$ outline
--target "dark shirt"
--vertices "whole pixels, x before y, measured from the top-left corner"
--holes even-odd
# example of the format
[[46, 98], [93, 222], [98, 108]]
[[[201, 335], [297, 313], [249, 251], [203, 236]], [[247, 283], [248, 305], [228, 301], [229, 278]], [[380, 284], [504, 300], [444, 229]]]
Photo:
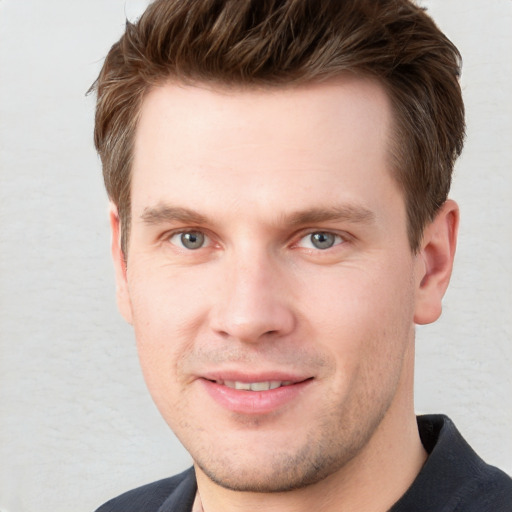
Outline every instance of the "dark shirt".
[[[484, 463], [464, 440], [448, 417], [440, 415], [418, 416], [418, 424], [421, 440], [429, 456], [424, 466], [411, 486], [389, 512], [512, 512], [512, 479], [500, 470]], [[191, 512], [197, 487], [194, 470], [191, 468], [181, 474], [140, 487], [111, 500], [99, 508], [96, 512]]]

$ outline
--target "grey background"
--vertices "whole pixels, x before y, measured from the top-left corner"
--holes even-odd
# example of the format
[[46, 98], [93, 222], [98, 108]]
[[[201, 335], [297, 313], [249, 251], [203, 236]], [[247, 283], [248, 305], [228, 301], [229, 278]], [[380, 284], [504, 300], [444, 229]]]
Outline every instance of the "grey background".
[[[0, 512], [86, 512], [126, 489], [177, 472], [191, 462], [159, 416], [146, 391], [139, 369], [131, 329], [122, 322], [115, 305], [113, 271], [110, 263], [106, 197], [102, 187], [99, 161], [92, 146], [93, 100], [84, 94], [95, 78], [108, 48], [122, 33], [125, 17], [134, 18], [142, 11], [147, 1], [111, 0], [0, 0]], [[452, 284], [446, 297], [443, 317], [437, 324], [418, 329], [417, 412], [444, 412], [451, 416], [472, 445], [488, 461], [512, 473], [512, 369], [512, 155], [512, 102], [510, 93], [512, 82], [512, 0], [424, 0], [432, 15], [463, 52], [465, 62], [463, 84], [468, 113], [468, 139], [463, 158], [458, 162], [452, 196], [460, 202], [462, 213], [461, 235]]]

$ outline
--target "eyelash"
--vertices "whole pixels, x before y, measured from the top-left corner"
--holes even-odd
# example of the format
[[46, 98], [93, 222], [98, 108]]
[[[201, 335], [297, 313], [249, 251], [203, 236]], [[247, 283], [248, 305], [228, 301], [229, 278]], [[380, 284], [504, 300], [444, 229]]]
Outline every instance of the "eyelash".
[[[347, 237], [331, 231], [325, 230], [314, 230], [302, 235], [294, 245], [302, 248], [307, 250], [314, 251], [324, 252], [328, 250], [343, 244], [347, 241]], [[312, 238], [315, 235], [320, 235], [333, 237], [332, 245], [323, 248], [315, 247]], [[309, 240], [311, 246], [309, 247], [300, 244], [305, 240]], [[323, 242], [320, 240], [316, 240], [320, 243]]]
[[204, 244], [196, 248], [192, 248], [184, 246], [183, 240], [179, 246], [178, 243], [173, 243], [172, 239], [178, 236], [198, 234], [204, 237], [204, 241], [208, 244], [206, 246], [210, 245], [212, 241], [210, 236], [200, 229], [185, 229], [187, 230], [182, 230], [169, 233], [165, 235], [165, 240], [174, 245], [178, 247], [179, 249], [187, 251], [193, 251], [201, 249], [205, 247]]

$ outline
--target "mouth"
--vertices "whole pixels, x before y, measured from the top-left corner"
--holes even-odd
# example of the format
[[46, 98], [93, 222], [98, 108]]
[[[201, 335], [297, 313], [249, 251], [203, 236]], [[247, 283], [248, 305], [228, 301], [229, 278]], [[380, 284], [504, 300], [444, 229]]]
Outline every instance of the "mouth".
[[259, 392], [272, 390], [287, 386], [294, 384], [294, 382], [289, 380], [287, 381], [282, 381], [274, 380], [268, 381], [246, 382], [239, 381], [221, 380], [215, 380], [214, 382], [219, 385], [225, 386], [229, 388], [237, 390], [250, 391], [254, 391]]
[[225, 378], [212, 377], [200, 379], [209, 395], [215, 402], [223, 408], [237, 413], [253, 415], [258, 414], [265, 414], [279, 410], [286, 406], [290, 406], [300, 400], [307, 389], [312, 389], [310, 385], [314, 381], [313, 377], [295, 379], [291, 380], [287, 377], [278, 380], [278, 376], [266, 380], [262, 378], [256, 379], [244, 378], [244, 380], [230, 378], [226, 376]]

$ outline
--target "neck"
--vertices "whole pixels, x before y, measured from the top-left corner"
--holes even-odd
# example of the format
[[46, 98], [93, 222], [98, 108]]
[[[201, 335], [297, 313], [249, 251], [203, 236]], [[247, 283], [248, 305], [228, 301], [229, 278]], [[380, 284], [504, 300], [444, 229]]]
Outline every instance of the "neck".
[[196, 466], [198, 493], [193, 512], [247, 512], [255, 510], [264, 510], [268, 512], [308, 512], [312, 510], [321, 510], [325, 512], [386, 512], [399, 499], [410, 486], [421, 469], [427, 456], [419, 437], [413, 405], [413, 368], [414, 350], [411, 349], [404, 362], [404, 370], [397, 394], [387, 413], [366, 446], [348, 464], [318, 483], [299, 489], [282, 493], [253, 493], [232, 491], [221, 487], [214, 483]]

